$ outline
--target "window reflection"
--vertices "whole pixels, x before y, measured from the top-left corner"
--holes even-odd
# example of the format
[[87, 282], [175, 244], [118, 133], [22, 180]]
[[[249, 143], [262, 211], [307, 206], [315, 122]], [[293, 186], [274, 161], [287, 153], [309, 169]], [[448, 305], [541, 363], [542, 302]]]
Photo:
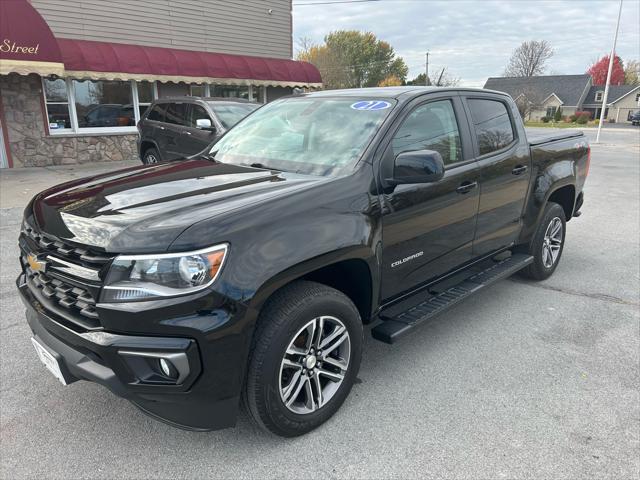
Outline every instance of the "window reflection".
[[469, 104], [476, 133], [480, 156], [501, 149], [512, 143], [514, 139], [514, 134], [510, 118], [505, 104], [497, 100], [470, 99]]
[[81, 81], [73, 80], [73, 84], [79, 128], [112, 127], [126, 127], [135, 125], [135, 118], [133, 109], [131, 83], [124, 81], [97, 81], [87, 80]]

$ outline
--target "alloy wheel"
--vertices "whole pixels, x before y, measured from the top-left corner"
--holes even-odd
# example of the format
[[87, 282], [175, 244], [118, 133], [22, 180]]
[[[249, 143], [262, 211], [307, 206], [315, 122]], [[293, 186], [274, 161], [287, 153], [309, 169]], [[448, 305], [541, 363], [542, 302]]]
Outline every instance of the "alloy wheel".
[[554, 217], [547, 227], [543, 241], [542, 250], [542, 261], [545, 268], [552, 268], [559, 257], [563, 239], [563, 227], [562, 220], [558, 217]]
[[343, 322], [333, 316], [322, 316], [313, 319], [297, 332], [290, 342], [282, 360], [279, 375], [279, 385], [281, 398], [285, 406], [291, 411], [298, 414], [314, 413], [332, 399], [342, 384], [349, 366], [351, 343], [348, 331]]

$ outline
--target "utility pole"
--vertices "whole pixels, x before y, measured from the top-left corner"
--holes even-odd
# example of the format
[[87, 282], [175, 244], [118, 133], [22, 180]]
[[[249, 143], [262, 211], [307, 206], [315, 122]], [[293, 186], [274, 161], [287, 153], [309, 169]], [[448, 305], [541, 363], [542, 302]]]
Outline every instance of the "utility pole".
[[429, 86], [429, 53], [427, 50], [426, 55], [426, 60], [425, 79], [425, 86]]
[[613, 43], [611, 51], [606, 81], [604, 94], [603, 98], [601, 111], [597, 134], [596, 141], [595, 143], [599, 143], [599, 139], [601, 131], [602, 125], [605, 115], [610, 83], [615, 55], [615, 51], [617, 40], [620, 22], [623, 0], [620, 0], [619, 10], [617, 20], [614, 37]]

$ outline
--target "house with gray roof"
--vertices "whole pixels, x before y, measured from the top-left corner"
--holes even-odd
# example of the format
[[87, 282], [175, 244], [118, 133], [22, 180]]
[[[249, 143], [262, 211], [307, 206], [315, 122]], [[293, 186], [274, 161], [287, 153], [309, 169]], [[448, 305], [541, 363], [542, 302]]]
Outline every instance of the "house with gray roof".
[[[630, 121], [631, 114], [640, 109], [640, 85], [610, 85], [607, 100], [607, 106], [605, 112], [605, 118], [612, 119], [617, 123], [619, 122]], [[589, 91], [581, 108], [592, 113], [592, 118], [599, 118], [601, 110], [605, 87], [603, 86], [592, 86]]]
[[[490, 77], [485, 84], [484, 88], [509, 93], [517, 104], [521, 114], [525, 120], [540, 120], [543, 116], [551, 117], [560, 107], [563, 116], [573, 115], [577, 111], [588, 111], [592, 114], [592, 118], [597, 118], [600, 112], [604, 86], [593, 86], [591, 77], [587, 74], [581, 75], [553, 75], [529, 77]], [[640, 90], [640, 86], [621, 85], [623, 86], [610, 86], [606, 114], [611, 113], [610, 117], [617, 121], [625, 121], [630, 117], [631, 113], [639, 108], [637, 94]]]

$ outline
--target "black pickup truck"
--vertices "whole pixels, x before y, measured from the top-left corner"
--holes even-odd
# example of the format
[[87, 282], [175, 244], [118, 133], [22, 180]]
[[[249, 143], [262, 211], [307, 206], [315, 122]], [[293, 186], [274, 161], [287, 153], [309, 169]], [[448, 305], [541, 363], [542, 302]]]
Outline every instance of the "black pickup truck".
[[394, 87], [300, 94], [275, 101], [249, 115], [197, 159], [135, 168], [62, 184], [38, 194], [26, 208], [19, 241], [23, 271], [17, 281], [38, 356], [64, 385], [81, 379], [100, 383], [156, 418], [186, 429], [205, 430], [234, 426], [241, 401], [258, 425], [285, 437], [303, 434], [322, 424], [338, 410], [354, 384], [361, 360], [365, 327], [377, 340], [392, 343], [435, 315], [498, 280], [516, 272], [538, 281], [554, 273], [562, 253], [568, 220], [579, 215], [591, 151], [581, 132], [528, 140], [513, 99], [499, 92], [458, 88]]

